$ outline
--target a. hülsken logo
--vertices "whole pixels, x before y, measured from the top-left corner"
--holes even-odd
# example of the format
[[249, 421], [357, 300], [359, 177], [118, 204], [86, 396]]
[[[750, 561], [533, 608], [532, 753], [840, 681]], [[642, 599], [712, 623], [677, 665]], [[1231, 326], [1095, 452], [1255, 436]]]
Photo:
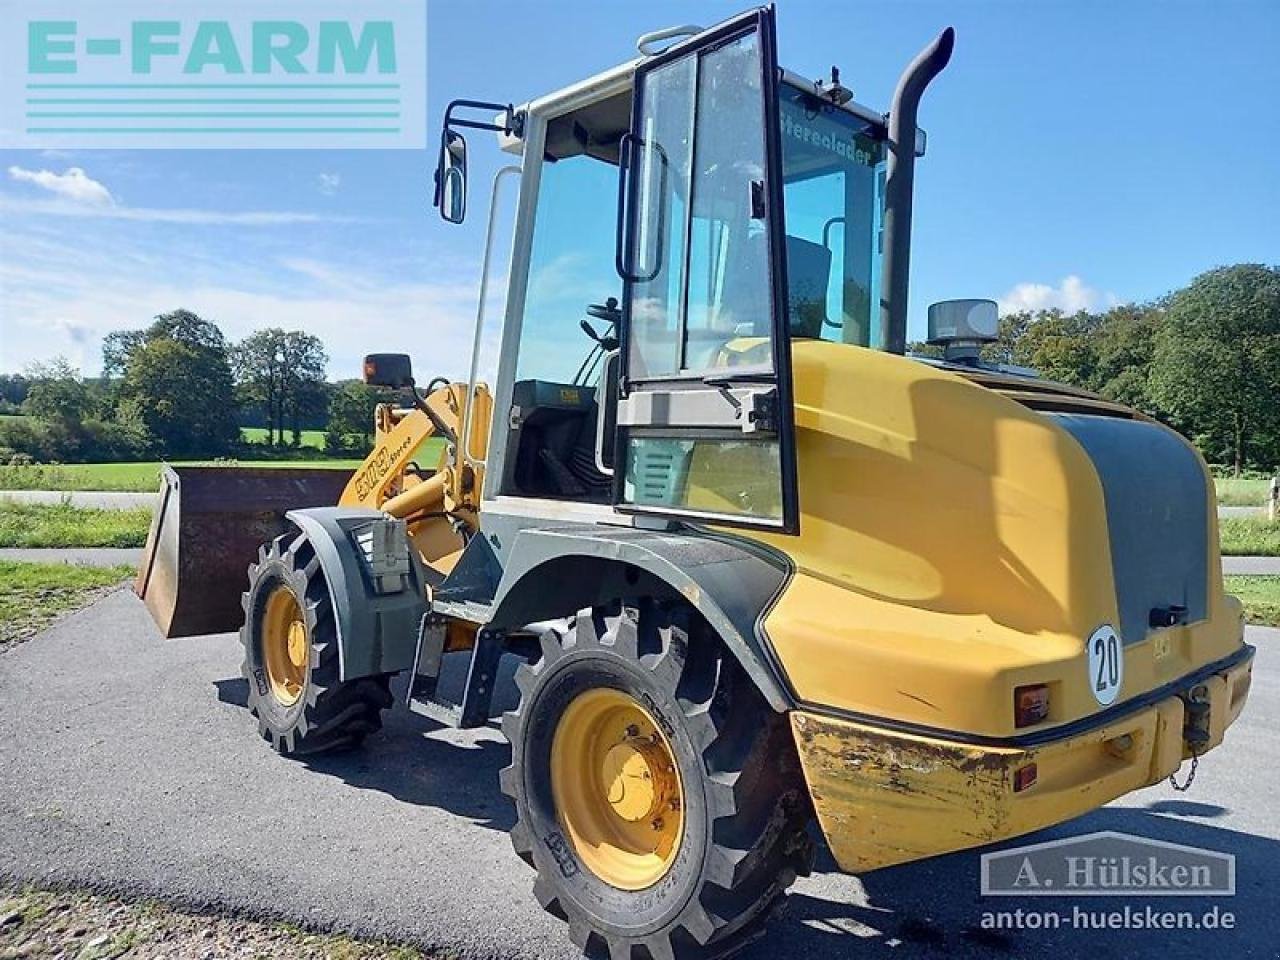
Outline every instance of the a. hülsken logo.
[[1110, 831], [1105, 831], [984, 854], [981, 859], [981, 893], [986, 896], [1227, 896], [1235, 894], [1235, 857], [1229, 854]]

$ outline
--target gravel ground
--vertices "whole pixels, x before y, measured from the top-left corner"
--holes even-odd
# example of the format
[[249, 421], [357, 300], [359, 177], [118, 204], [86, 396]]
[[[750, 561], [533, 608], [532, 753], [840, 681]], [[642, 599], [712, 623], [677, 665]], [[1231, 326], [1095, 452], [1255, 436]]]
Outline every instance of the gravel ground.
[[72, 958], [79, 960], [255, 960], [284, 957], [294, 960], [419, 960], [427, 955], [411, 947], [358, 941], [341, 936], [311, 934], [293, 925], [261, 923], [178, 911], [158, 902], [129, 903], [115, 898], [78, 892], [27, 889], [0, 889], [0, 960]]
[[[164, 642], [135, 598], [121, 590], [0, 657], [0, 870], [0, 879], [110, 891], [130, 899], [161, 899], [192, 912], [274, 921], [400, 943], [467, 960], [567, 960], [576, 956], [560, 923], [539, 910], [531, 895], [532, 873], [514, 856], [506, 834], [513, 817], [495, 782], [509, 754], [497, 730], [446, 731], [402, 710], [390, 714], [385, 730], [355, 754], [297, 762], [278, 757], [256, 736], [244, 706], [238, 643], [230, 636]], [[1202, 960], [1205, 955], [1275, 958], [1280, 936], [1276, 864], [1280, 859], [1280, 740], [1280, 631], [1250, 629], [1259, 652], [1250, 705], [1223, 747], [1204, 759], [1191, 793], [1178, 795], [1162, 783], [1021, 843], [1112, 830], [1229, 853], [1237, 859], [1237, 894], [1228, 900], [1156, 899], [1159, 909], [1229, 908], [1238, 920], [1227, 941], [1221, 931], [982, 929], [986, 914], [1017, 908], [1115, 908], [1121, 903], [980, 897], [978, 852], [971, 851], [854, 877], [840, 874], [823, 854], [814, 876], [796, 883], [788, 912], [742, 960], [953, 957]], [[506, 689], [497, 708], [512, 702]]]

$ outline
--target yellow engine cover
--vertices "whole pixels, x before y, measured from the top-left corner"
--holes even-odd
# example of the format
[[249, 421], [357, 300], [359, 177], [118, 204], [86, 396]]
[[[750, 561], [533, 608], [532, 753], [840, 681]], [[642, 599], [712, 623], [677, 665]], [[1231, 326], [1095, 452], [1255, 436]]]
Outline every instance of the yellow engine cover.
[[[934, 728], [993, 736], [1014, 735], [1013, 688], [1020, 684], [1050, 684], [1050, 725], [1076, 720], [1100, 709], [1089, 687], [1084, 642], [1099, 625], [1118, 623], [1103, 485], [1088, 454], [1054, 419], [954, 373], [910, 359], [842, 344], [800, 340], [794, 346], [800, 523], [799, 537], [754, 534], [792, 557], [796, 575], [765, 620], [765, 629], [793, 690], [807, 703]], [[1234, 651], [1241, 642], [1240, 606], [1222, 593], [1215, 513], [1209, 509], [1208, 620], [1162, 632], [1162, 644], [1142, 640], [1124, 645], [1124, 698], [1149, 690]]]

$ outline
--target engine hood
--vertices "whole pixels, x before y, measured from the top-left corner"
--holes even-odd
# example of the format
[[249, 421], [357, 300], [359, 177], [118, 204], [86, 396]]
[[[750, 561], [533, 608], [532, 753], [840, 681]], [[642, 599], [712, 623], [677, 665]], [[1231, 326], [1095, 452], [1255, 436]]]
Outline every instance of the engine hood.
[[[1154, 610], [1193, 625], [1212, 623], [1204, 641], [1183, 643], [1158, 663], [1145, 653], [1128, 668], [1123, 696], [1154, 686], [1162, 675], [1225, 655], [1239, 642], [1238, 608], [1222, 594], [1210, 478], [1197, 452], [1177, 434], [1135, 412], [1068, 387], [980, 370], [956, 369], [843, 344], [799, 340], [792, 345], [801, 523], [798, 537], [762, 536], [793, 559], [797, 575], [764, 625], [803, 700], [948, 728], [1010, 733], [1012, 683], [1057, 681], [1063, 720], [1097, 710], [1082, 658], [1086, 639], [1105, 624], [1117, 630], [1127, 648], [1148, 647]], [[832, 668], [843, 658], [859, 665], [855, 674]], [[896, 686], [882, 688], [886, 673]]]

